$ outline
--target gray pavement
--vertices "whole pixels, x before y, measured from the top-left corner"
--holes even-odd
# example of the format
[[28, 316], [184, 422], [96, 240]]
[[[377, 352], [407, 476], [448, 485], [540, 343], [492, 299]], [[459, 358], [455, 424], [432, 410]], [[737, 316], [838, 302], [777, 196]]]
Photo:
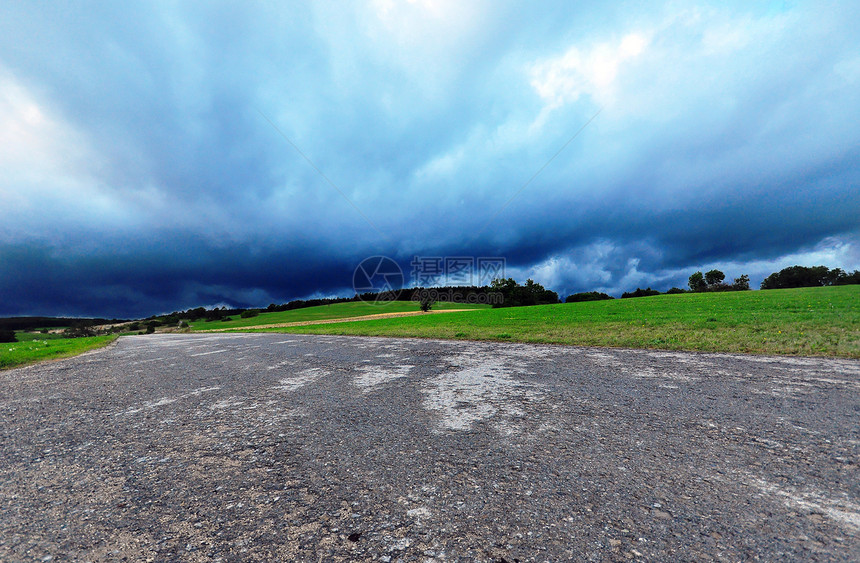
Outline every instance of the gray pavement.
[[631, 561], [717, 560], [722, 561], [860, 561], [860, 362], [506, 344], [264, 334], [213, 335], [158, 335], [123, 338], [110, 348], [63, 361], [0, 372], [0, 561]]

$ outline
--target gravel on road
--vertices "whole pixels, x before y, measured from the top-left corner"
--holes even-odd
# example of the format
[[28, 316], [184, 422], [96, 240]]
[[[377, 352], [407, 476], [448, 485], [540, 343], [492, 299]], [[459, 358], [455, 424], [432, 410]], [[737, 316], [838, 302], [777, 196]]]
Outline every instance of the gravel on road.
[[860, 560], [860, 372], [859, 361], [586, 348], [516, 344], [273, 334], [204, 334], [123, 337], [111, 347], [66, 360], [0, 372], [0, 561], [483, 561], [855, 561]]

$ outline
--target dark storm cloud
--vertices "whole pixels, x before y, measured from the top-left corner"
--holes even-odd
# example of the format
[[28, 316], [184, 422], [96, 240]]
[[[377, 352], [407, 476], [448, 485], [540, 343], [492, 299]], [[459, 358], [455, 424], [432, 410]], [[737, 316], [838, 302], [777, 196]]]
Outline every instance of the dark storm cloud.
[[[717, 265], [760, 277], [795, 260], [854, 269], [858, 260], [860, 76], [857, 6], [838, 2], [825, 12], [810, 4], [661, 5], [607, 9], [603, 3], [543, 6], [427, 2], [297, 6], [144, 3], [4, 6], [0, 33], [0, 314], [141, 315], [201, 305], [264, 305], [302, 296], [349, 293], [353, 270], [363, 257], [382, 254], [396, 258], [406, 270], [412, 256], [505, 256], [515, 277], [530, 276], [562, 293], [595, 289], [619, 293], [639, 285], [682, 285], [690, 271]], [[570, 139], [601, 107], [601, 114], [577, 136]]]

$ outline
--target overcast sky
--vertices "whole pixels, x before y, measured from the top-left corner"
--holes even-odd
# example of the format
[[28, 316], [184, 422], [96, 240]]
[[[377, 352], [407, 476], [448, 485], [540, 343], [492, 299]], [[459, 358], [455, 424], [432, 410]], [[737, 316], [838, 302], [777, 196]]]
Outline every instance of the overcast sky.
[[363, 257], [384, 254], [402, 263], [407, 277], [413, 256], [504, 256], [509, 277], [532, 278], [562, 295], [595, 289], [616, 295], [639, 286], [660, 289], [685, 285], [690, 272], [718, 267], [730, 278], [749, 273], [755, 287], [770, 272], [795, 264], [860, 269], [860, 6], [859, 2], [489, 2], [380, 0], [373, 2], [265, 3], [167, 2], [4, 2], [0, 7], [0, 314], [140, 316], [203, 305], [261, 306], [309, 296], [351, 295], [353, 272]]

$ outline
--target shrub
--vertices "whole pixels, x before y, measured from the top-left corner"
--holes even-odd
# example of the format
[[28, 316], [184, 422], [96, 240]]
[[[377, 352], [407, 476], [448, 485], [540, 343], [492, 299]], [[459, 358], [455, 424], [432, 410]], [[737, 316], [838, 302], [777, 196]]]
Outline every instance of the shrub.
[[428, 297], [422, 297], [420, 304], [420, 308], [422, 312], [429, 312], [434, 304], [436, 304], [434, 300]]
[[63, 332], [63, 336], [67, 338], [74, 338], [89, 337], [96, 336], [95, 330], [91, 327], [85, 324], [77, 324], [67, 328]]
[[145, 333], [147, 334], [151, 334], [155, 332], [155, 327], [159, 325], [154, 321], [152, 322], [147, 323], [147, 327]]
[[0, 330], [0, 343], [10, 343], [17, 342], [17, 338], [15, 332], [12, 330]]
[[675, 287], [673, 287], [667, 291], [666, 294], [679, 294], [686, 293], [687, 291], [681, 288]]
[[250, 318], [255, 317], [259, 315], [260, 311], [259, 309], [248, 309], [239, 314], [241, 318]]

